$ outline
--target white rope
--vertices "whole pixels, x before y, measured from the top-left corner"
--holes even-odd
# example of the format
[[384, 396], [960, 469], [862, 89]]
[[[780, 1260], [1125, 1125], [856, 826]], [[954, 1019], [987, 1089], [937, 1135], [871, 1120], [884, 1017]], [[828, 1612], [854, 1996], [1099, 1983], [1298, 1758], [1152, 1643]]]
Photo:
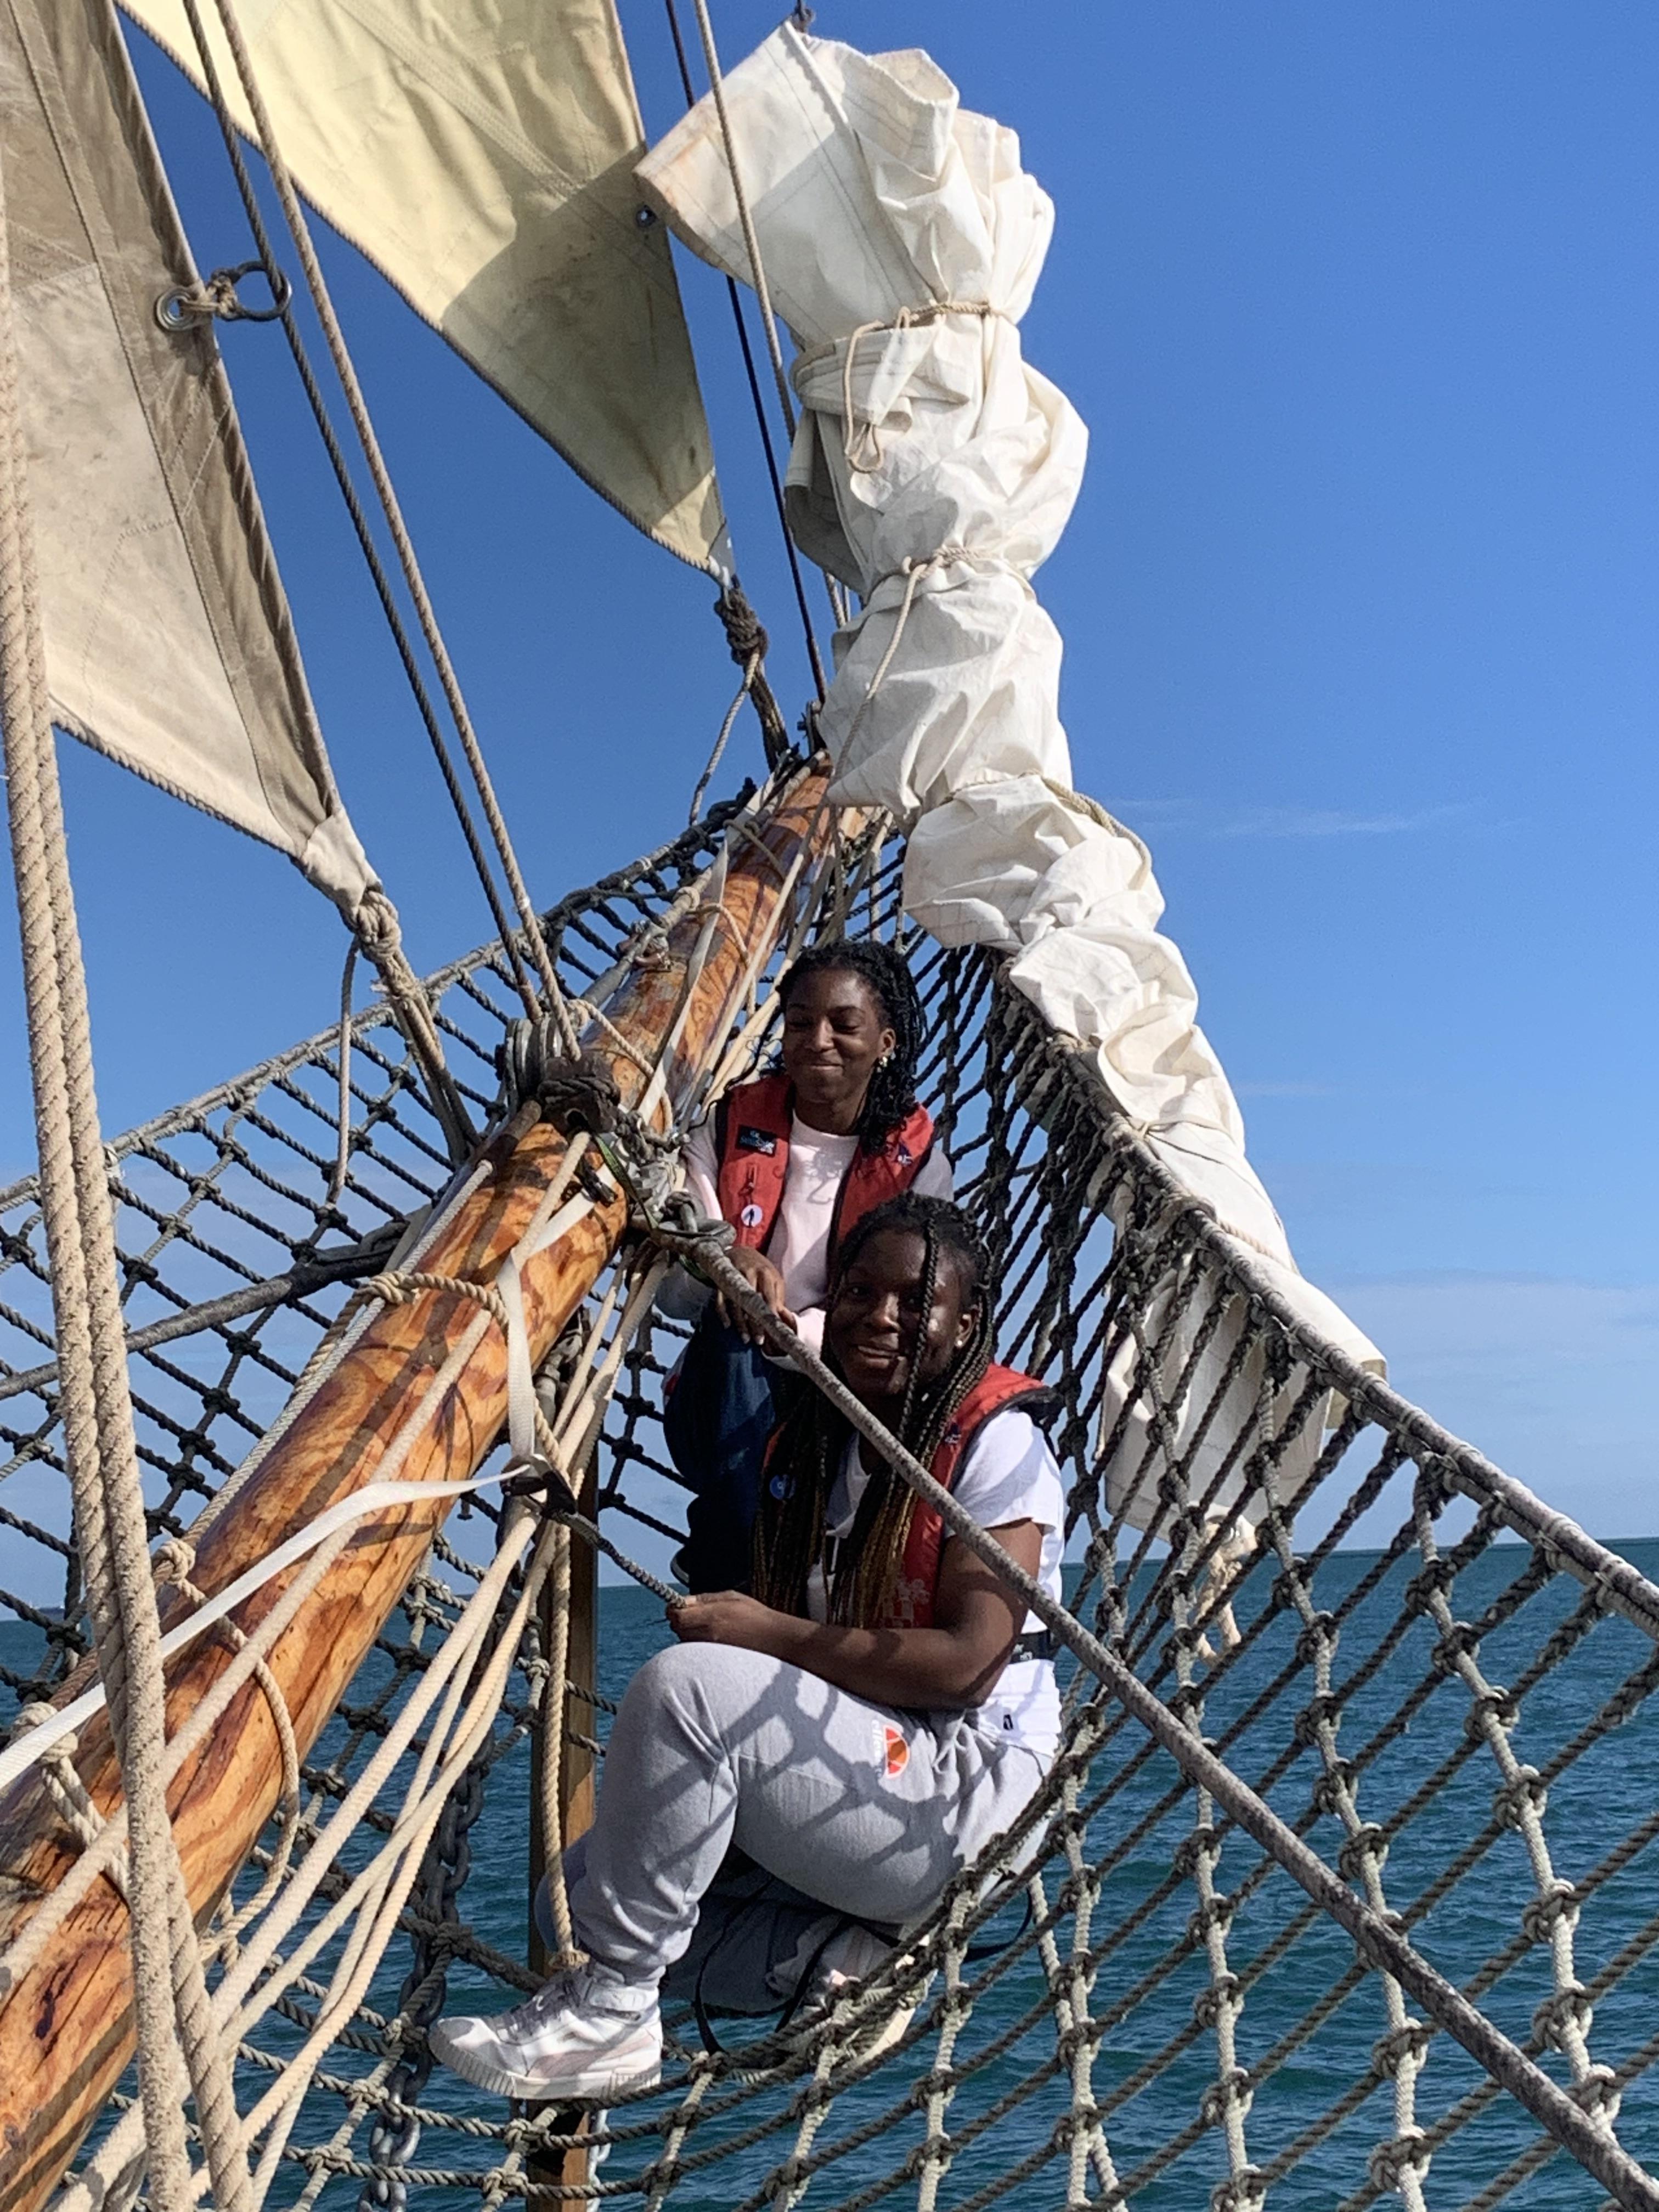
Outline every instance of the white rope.
[[[858, 422], [854, 392], [856, 350], [861, 340], [871, 334], [892, 331], [901, 331], [950, 316], [986, 319], [1005, 316], [1006, 312], [988, 301], [947, 299], [915, 308], [903, 308], [891, 319], [876, 319], [856, 326], [846, 338], [802, 351], [793, 366], [792, 379], [799, 392], [804, 372], [844, 347], [842, 371], [842, 428], [843, 446], [849, 471], [858, 474], [872, 474], [880, 466], [884, 454], [875, 420]], [[869, 459], [860, 459], [855, 449], [862, 438]]]
[[688, 826], [695, 825], [699, 817], [704, 796], [717, 770], [742, 705], [752, 689], [762, 660], [759, 652], [750, 654], [745, 665], [741, 684], [726, 713], [707, 763], [694, 791], [688, 816]]
[[132, 1421], [105, 1151], [99, 1131], [84, 975], [68, 869], [36, 589], [2, 189], [0, 192], [0, 702], [40, 1146], [40, 1182], [52, 1267], [66, 1444], [83, 1568], [131, 1823], [131, 1928], [141, 2094], [158, 2205], [175, 2212], [185, 2203], [189, 2171], [179, 2089], [186, 2066], [222, 2212], [251, 2212], [251, 2185], [225, 2059], [210, 2032], [204, 1979], [161, 1781], [165, 1722], [157, 1619]]

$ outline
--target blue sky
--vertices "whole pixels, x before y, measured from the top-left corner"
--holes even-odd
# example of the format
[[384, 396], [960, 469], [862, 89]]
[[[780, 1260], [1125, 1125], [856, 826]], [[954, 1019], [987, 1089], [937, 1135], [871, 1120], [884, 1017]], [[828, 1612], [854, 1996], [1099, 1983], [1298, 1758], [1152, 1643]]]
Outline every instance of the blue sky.
[[[1177, 6], [842, 3], [816, 27], [866, 46], [927, 45], [975, 105], [1012, 124], [1059, 209], [1055, 243], [1024, 332], [1029, 356], [1068, 392], [1092, 429], [1091, 465], [1072, 527], [1038, 584], [1067, 641], [1064, 701], [1079, 781], [1147, 836], [1204, 1008], [1301, 1260], [1383, 1343], [1401, 1387], [1602, 1534], [1659, 1532], [1649, 1394], [1659, 1334], [1655, 1092], [1655, 704], [1659, 688], [1659, 13], [1610, 0], [1329, 6], [1328, 0], [1186, 0]], [[730, 693], [731, 672], [703, 582], [630, 533], [336, 240], [329, 272], [535, 893], [548, 899], [672, 831]], [[284, 862], [68, 746], [64, 767], [108, 1127], [125, 1126], [320, 1024], [338, 987], [339, 925]], [[276, 333], [241, 325], [225, 346], [340, 781], [423, 964], [485, 933], [479, 902]], [[806, 690], [720, 286], [692, 266], [684, 279], [744, 576], [774, 634], [773, 681], [789, 702]], [[143, 50], [138, 63], [199, 260], [214, 267], [247, 252], [210, 118], [167, 64]], [[665, 129], [679, 101], [656, 0], [623, 0], [649, 126]], [[0, 1067], [0, 1177], [22, 1170], [31, 1145], [21, 1050]], [[770, 28], [773, 9], [724, 0], [716, 19], [728, 61]], [[0, 1034], [22, 1036], [10, 933], [0, 954]]]

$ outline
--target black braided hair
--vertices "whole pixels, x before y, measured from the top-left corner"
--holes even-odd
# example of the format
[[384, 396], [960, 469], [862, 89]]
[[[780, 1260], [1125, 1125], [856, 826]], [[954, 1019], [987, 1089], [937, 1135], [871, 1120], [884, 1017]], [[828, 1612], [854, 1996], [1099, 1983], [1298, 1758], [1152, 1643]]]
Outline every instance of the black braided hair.
[[[941, 1376], [925, 1387], [920, 1383], [918, 1347], [914, 1346], [896, 1437], [925, 1468], [930, 1466], [951, 1420], [990, 1364], [994, 1334], [994, 1268], [988, 1249], [966, 1213], [951, 1201], [918, 1194], [912, 1190], [861, 1217], [841, 1242], [829, 1304], [832, 1306], [842, 1274], [874, 1237], [896, 1231], [919, 1235], [925, 1249], [921, 1315], [931, 1314], [940, 1257], [948, 1254], [957, 1267], [964, 1302], [975, 1310], [975, 1327]], [[804, 1389], [780, 1429], [770, 1455], [755, 1534], [752, 1589], [763, 1602], [799, 1615], [805, 1613], [807, 1580], [823, 1553], [828, 1506], [852, 1429], [817, 1390]], [[902, 1478], [884, 1466], [871, 1476], [836, 1567], [827, 1607], [830, 1620], [872, 1627], [888, 1611], [900, 1572], [917, 1500]], [[841, 1372], [827, 1334], [823, 1356], [833, 1372]]]
[[893, 945], [872, 938], [822, 941], [802, 953], [782, 975], [778, 988], [778, 1005], [785, 1008], [795, 987], [809, 975], [829, 972], [853, 974], [867, 985], [895, 1035], [895, 1044], [884, 1065], [878, 1065], [872, 1072], [856, 1128], [864, 1152], [878, 1152], [892, 1131], [900, 1127], [916, 1103], [916, 1080], [927, 1027], [922, 1003], [908, 962]]

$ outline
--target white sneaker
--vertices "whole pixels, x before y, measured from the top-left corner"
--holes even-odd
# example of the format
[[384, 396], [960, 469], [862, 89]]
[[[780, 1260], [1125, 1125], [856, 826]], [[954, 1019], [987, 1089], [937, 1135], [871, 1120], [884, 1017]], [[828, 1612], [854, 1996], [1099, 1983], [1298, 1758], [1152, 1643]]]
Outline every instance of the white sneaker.
[[[813, 1978], [791, 2025], [802, 2036], [821, 2025], [848, 1988], [873, 1973], [893, 1955], [896, 1945], [856, 1924], [842, 1931], [824, 1948]], [[908, 2026], [917, 2007], [898, 2001], [889, 2012], [866, 2022], [849, 2046], [848, 2055], [866, 2062], [896, 2044]]]
[[434, 2055], [478, 2088], [529, 2101], [574, 2101], [610, 2097], [627, 2088], [647, 2085], [659, 2078], [662, 2046], [661, 2015], [654, 1996], [629, 1988], [611, 1977], [581, 1967], [557, 1975], [525, 2003], [493, 2018], [457, 2016], [439, 2021], [428, 2040]]

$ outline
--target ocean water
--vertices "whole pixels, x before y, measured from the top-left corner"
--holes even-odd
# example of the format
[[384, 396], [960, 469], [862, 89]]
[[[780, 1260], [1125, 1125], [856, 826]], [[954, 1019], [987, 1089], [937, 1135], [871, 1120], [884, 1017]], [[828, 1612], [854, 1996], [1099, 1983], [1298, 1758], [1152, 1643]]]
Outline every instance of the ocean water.
[[[1170, 1968], [1195, 1903], [1190, 1880], [1170, 1881], [1172, 1856], [1194, 1821], [1193, 1799], [1173, 1790], [1174, 1769], [1126, 1729], [1104, 1748], [1093, 1779], [1115, 1785], [1091, 1822], [1090, 1856], [1109, 1863], [1089, 1939], [1100, 1956], [1091, 2002], [1097, 2017], [1115, 2012], [1093, 2073], [1120, 2177], [1146, 2171], [1132, 2194], [1139, 2212], [1200, 2212], [1224, 2168], [1212, 2129], [1160, 2166], [1164, 2147], [1194, 2118], [1216, 2073], [1214, 2036], [1193, 2030], [1194, 2004], [1207, 1981], [1200, 1958]], [[940, 2194], [945, 2207], [1003, 2195], [998, 2178], [1040, 2146], [1069, 2106], [1065, 2084], [1054, 2075], [1054, 2022], [1039, 2010], [1043, 1983], [1029, 1955], [1002, 1973], [993, 1959], [972, 1969], [982, 1987], [956, 2056], [965, 2070], [946, 2124], [962, 2144]], [[1412, 1802], [1456, 1744], [1468, 1697], [1455, 1683], [1409, 1694], [1425, 1676], [1428, 1630], [1398, 1626], [1409, 1562], [1399, 1563], [1343, 1625], [1343, 1655], [1382, 1655], [1344, 1703], [1343, 1752], [1368, 1747], [1361, 1808], [1374, 1820]], [[1516, 1754], [1545, 1769], [1649, 1650], [1618, 1620], [1573, 1638], [1577, 1588], [1559, 1582], [1532, 1595], [1481, 1643], [1487, 1676], [1525, 1688]], [[1298, 1928], [1304, 1899], [1283, 1875], [1253, 1875], [1260, 1854], [1235, 1834], [1222, 1847], [1217, 1888], [1249, 1890], [1229, 1934], [1229, 1966], [1252, 1977], [1238, 2040], [1242, 2061], [1258, 2067], [1352, 1966], [1350, 1942], [1322, 1919]], [[1557, 1874], [1578, 1881], [1659, 1811], [1659, 1715], [1644, 1705], [1553, 1781], [1546, 1826]], [[1577, 1972], [1589, 1984], [1628, 1946], [1635, 1961], [1596, 2006], [1591, 2053], [1618, 2066], [1659, 2031], [1659, 1953], [1643, 1952], [1640, 1931], [1659, 1905], [1659, 1847], [1644, 1846], [1595, 1888], [1577, 1936]], [[1253, 2160], [1268, 2166], [1364, 2071], [1385, 2021], [1379, 1983], [1369, 1976], [1259, 2085], [1246, 2129]], [[1290, 1632], [1265, 1638], [1206, 1702], [1205, 1729], [1290, 1820], [1305, 1813], [1311, 1766], [1288, 1758], [1291, 1713], [1307, 1698], [1306, 1675], [1283, 1694]], [[836, 2154], [805, 2201], [834, 2206], [896, 2177], [885, 2201], [915, 2200], [897, 2171], [923, 2134], [921, 2115], [902, 2100], [932, 2061], [926, 2041], [896, 2069], [841, 2097], [816, 2146]], [[1505, 1834], [1454, 1881], [1411, 1933], [1440, 1972], [1464, 1984], [1517, 1932], [1534, 1885], [1519, 1838]], [[480, 1937], [513, 1957], [525, 1954], [528, 1758], [516, 1752], [493, 1773], [462, 1909]], [[1492, 1818], [1494, 1772], [1484, 1748], [1449, 1773], [1395, 1841], [1384, 1875], [1391, 1905], [1406, 1907], [1431, 1891]], [[687, 2172], [669, 2202], [690, 2212], [737, 2212], [791, 2148], [792, 2129], [745, 2148], [729, 2139], [759, 2113], [783, 2120], [786, 2093], [700, 2124], [686, 2142]], [[1363, 2187], [1370, 2150], [1393, 2130], [1387, 2091], [1376, 2090], [1274, 2183], [1267, 2201], [1284, 2212], [1328, 2212]], [[1427, 2186], [1431, 2205], [1466, 2204], [1537, 2136], [1534, 2124], [1499, 2095], [1436, 2155]], [[623, 1587], [601, 1594], [601, 1688], [614, 1698], [669, 1631], [649, 1594]], [[1547, 1956], [1535, 1947], [1480, 2000], [1509, 2035], [1523, 2040], [1551, 1985]], [[1528, 2212], [1573, 2212], [1603, 2204], [1606, 2192], [1560, 2155], [1502, 2198]], [[1480, 2086], [1479, 2069], [1443, 2036], [1436, 2038], [1418, 2096], [1425, 2124]], [[1489, 1548], [1459, 1578], [1455, 1610], [1472, 1620], [1515, 1583], [1529, 1555], [1510, 1546]], [[1659, 2086], [1645, 2073], [1626, 2087], [1619, 2135], [1632, 2153], [1659, 2171]], [[600, 2178], [621, 2185], [659, 2150], [662, 2102], [612, 2116], [622, 2140]], [[1333, 1609], [1377, 1568], [1376, 1555], [1345, 1552], [1323, 1568], [1316, 1596]], [[487, 2165], [489, 2148], [429, 2128], [417, 2158], [438, 2165]], [[1005, 2200], [1043, 2208], [1065, 2202], [1064, 2160], [1052, 2159]], [[449, 1978], [453, 2009], [507, 2002], [499, 1985], [459, 1965]], [[439, 2069], [422, 2102], [455, 2113], [492, 2108]], [[0, 1663], [19, 1668], [40, 1649], [38, 1631], [0, 1625]], [[389, 2009], [408, 1957], [399, 1937], [374, 1997]], [[415, 2203], [458, 2208], [477, 2198], [437, 2188], [412, 2191]], [[322, 2141], [340, 2116], [330, 2104], [295, 2140]], [[1657, 1542], [1622, 1547], [1649, 1576], [1659, 1576]], [[321, 2201], [348, 2207], [357, 2186], [342, 2176]], [[1339, 1838], [1326, 1821], [1311, 1838], [1332, 1859]], [[1020, 1917], [1011, 1911], [992, 1934], [1015, 1935]], [[1528, 1682], [1553, 1636], [1553, 1664]], [[1266, 1589], [1242, 1606], [1246, 1626]]]

